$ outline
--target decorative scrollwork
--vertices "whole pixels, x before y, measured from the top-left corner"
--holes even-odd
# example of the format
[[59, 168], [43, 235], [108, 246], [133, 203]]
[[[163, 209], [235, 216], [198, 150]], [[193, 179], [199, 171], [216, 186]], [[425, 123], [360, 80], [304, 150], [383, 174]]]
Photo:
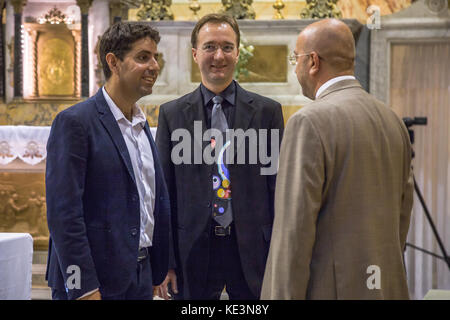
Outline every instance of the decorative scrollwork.
[[193, 12], [194, 20], [198, 20], [199, 17], [198, 16], [197, 12], [201, 9], [201, 5], [199, 4], [198, 0], [190, 0], [190, 2], [189, 9]]
[[172, 3], [172, 0], [143, 0], [141, 9], [138, 11], [137, 16], [138, 20], [151, 20], [155, 21], [166, 20], [174, 20], [174, 16], [172, 12], [170, 7]]
[[252, 6], [253, 0], [222, 0], [223, 8], [220, 12], [225, 13], [232, 15], [235, 19], [255, 19], [255, 12]]
[[276, 0], [274, 4], [273, 3], [273, 7], [276, 11], [274, 15], [274, 19], [284, 19], [284, 17], [281, 11], [285, 6], [285, 4], [281, 1], [283, 0]]
[[306, 7], [301, 10], [300, 14], [301, 18], [306, 19], [312, 19], [333, 18], [342, 18], [342, 14], [340, 10], [336, 5], [339, 0], [306, 0], [307, 4]]

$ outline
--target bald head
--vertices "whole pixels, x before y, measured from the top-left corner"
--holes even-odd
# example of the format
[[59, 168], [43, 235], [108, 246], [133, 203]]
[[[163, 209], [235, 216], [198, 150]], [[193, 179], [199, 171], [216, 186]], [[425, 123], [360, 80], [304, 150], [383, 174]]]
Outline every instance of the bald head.
[[346, 24], [336, 19], [325, 19], [314, 23], [306, 27], [300, 34], [297, 41], [297, 51], [308, 53], [314, 51], [323, 59], [322, 65], [326, 68], [329, 73], [333, 75], [349, 74], [353, 74], [355, 55], [355, 44], [352, 32]]

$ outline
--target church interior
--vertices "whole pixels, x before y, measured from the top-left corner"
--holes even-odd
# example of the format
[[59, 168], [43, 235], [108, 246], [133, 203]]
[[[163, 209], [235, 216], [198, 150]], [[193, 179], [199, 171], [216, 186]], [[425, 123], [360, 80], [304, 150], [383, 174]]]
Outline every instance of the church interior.
[[[228, 12], [238, 20], [241, 32], [240, 60], [234, 76], [245, 89], [267, 96], [281, 103], [285, 124], [289, 117], [309, 101], [302, 93], [292, 66], [286, 58], [294, 49], [299, 31], [318, 19], [330, 17], [341, 19], [351, 28], [356, 42], [355, 75], [364, 89], [389, 106], [402, 118], [427, 117], [426, 125], [415, 124], [409, 127], [414, 135], [414, 153], [413, 164], [416, 181], [434, 224], [430, 223], [416, 192], [405, 254], [406, 270], [411, 299], [423, 300], [431, 290], [450, 290], [450, 265], [444, 261], [442, 248], [450, 251], [450, 0], [116, 0], [1, 0], [0, 8], [0, 233], [29, 233], [32, 238], [32, 264], [27, 281], [32, 284], [29, 299], [51, 299], [51, 294], [45, 279], [49, 234], [46, 217], [45, 184], [46, 144], [52, 122], [59, 112], [95, 94], [104, 84], [101, 62], [98, 57], [99, 38], [110, 25], [118, 21], [146, 21], [160, 31], [161, 40], [158, 46], [160, 73], [152, 93], [138, 101], [151, 127], [156, 128], [160, 105], [194, 90], [200, 83], [200, 73], [191, 56], [190, 34], [197, 20], [208, 13]], [[3, 256], [0, 245], [0, 262]]]

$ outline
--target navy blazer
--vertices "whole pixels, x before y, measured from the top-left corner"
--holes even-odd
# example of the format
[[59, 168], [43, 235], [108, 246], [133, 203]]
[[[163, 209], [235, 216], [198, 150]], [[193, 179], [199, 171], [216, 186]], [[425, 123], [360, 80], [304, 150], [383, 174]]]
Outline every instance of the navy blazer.
[[[61, 290], [66, 290], [69, 299], [75, 299], [98, 287], [103, 297], [120, 294], [126, 290], [136, 273], [140, 231], [140, 201], [129, 153], [119, 127], [100, 89], [96, 95], [59, 113], [53, 122], [47, 146], [46, 183], [47, 214], [50, 236], [46, 279], [50, 287]], [[154, 217], [155, 225], [150, 256], [154, 286], [160, 284], [165, 278], [168, 268], [170, 221], [170, 202], [156, 147], [147, 122], [144, 130], [148, 137], [154, 159], [156, 188]], [[76, 283], [71, 265], [80, 269], [80, 287]]]

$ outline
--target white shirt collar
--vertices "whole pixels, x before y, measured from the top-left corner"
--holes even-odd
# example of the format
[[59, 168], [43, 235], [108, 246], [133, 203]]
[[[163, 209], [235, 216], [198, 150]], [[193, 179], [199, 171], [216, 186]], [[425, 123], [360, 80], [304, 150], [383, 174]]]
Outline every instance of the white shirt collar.
[[[123, 119], [129, 122], [129, 120], [125, 117], [123, 113], [120, 109], [114, 102], [111, 98], [106, 91], [104, 86], [103, 85], [102, 90], [103, 94], [108, 105], [116, 121]], [[142, 128], [145, 125], [146, 119], [145, 115], [140, 107], [135, 104], [133, 110], [132, 120], [131, 125], [134, 126], [139, 123], [142, 124]]]
[[336, 83], [343, 80], [347, 80], [351, 79], [353, 80], [357, 79], [355, 77], [350, 75], [345, 75], [347, 76], [339, 76], [331, 79], [324, 83], [317, 91], [315, 98], [317, 99], [321, 93], [327, 89], [327, 88]]

